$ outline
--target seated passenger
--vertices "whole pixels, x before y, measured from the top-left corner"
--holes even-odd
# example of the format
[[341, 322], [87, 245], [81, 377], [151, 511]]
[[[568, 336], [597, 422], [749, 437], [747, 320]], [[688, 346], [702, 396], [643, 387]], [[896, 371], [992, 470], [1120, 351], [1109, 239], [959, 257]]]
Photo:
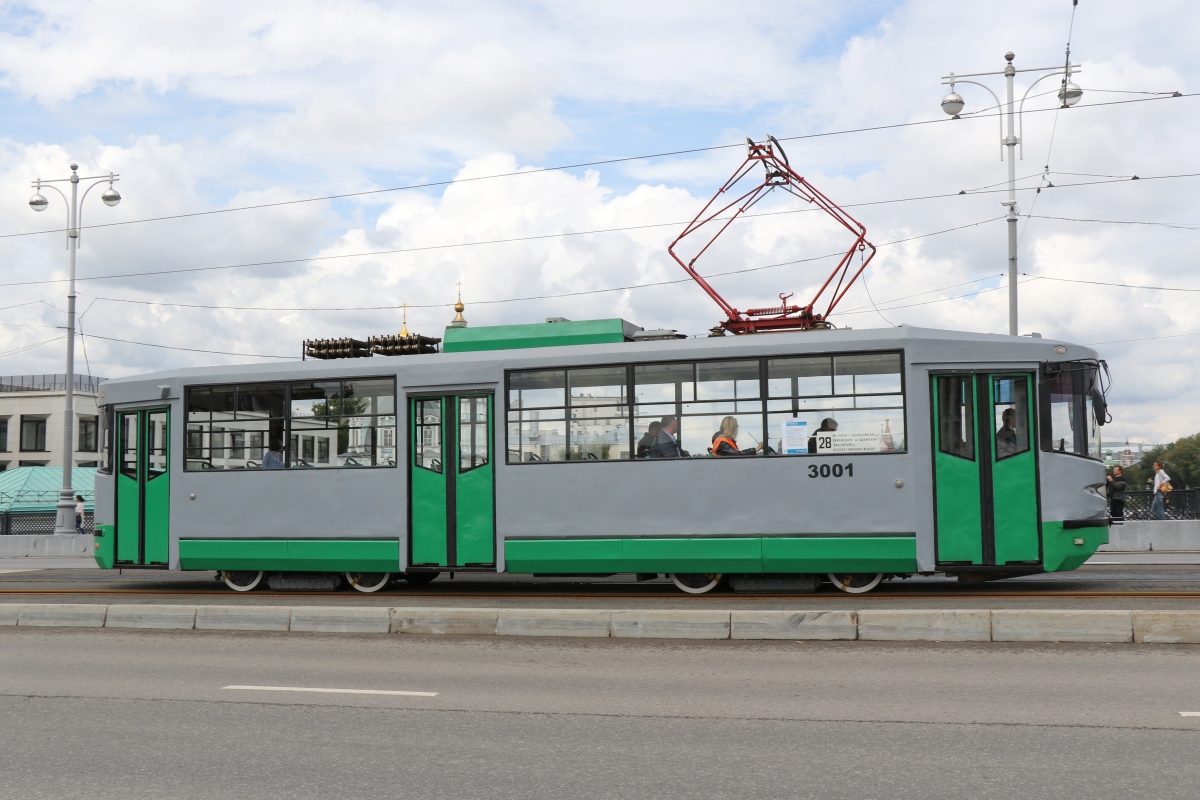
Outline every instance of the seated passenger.
[[647, 432], [641, 438], [637, 443], [636, 452], [636, 458], [643, 459], [649, 457], [650, 450], [658, 436], [661, 429], [661, 423], [658, 421], [653, 421], [649, 423]]
[[264, 455], [261, 466], [265, 469], [281, 469], [285, 466], [282, 455], [282, 443], [278, 440], [271, 440], [268, 451]]
[[673, 458], [688, 457], [689, 453], [681, 448], [677, 436], [679, 428], [679, 420], [674, 416], [669, 415], [662, 418], [659, 432], [649, 451], [649, 458]]
[[996, 450], [998, 459], [1018, 453], [1018, 436], [1015, 429], [1016, 417], [1015, 408], [1006, 408], [1002, 413], [1002, 427], [996, 432]]
[[817, 453], [817, 435], [826, 432], [836, 432], [838, 429], [838, 424], [836, 420], [830, 417], [823, 419], [820, 426], [813, 436], [809, 437], [808, 446], [808, 451], [809, 455]]
[[738, 432], [738, 423], [735, 417], [727, 416], [722, 419], [719, 432], [713, 443], [713, 456], [743, 456], [754, 455], [763, 449], [763, 444], [759, 443], [757, 447], [741, 449], [737, 448], [736, 439]]

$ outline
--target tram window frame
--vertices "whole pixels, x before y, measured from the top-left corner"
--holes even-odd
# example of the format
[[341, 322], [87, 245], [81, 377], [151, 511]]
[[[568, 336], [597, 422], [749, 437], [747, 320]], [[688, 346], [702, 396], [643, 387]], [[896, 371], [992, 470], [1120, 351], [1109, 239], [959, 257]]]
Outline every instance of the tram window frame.
[[459, 396], [456, 418], [458, 429], [457, 443], [459, 464], [458, 473], [463, 474], [488, 465], [491, 458], [488, 433], [489, 419], [489, 397], [482, 395]]
[[[387, 456], [378, 442], [383, 438], [395, 441], [397, 391], [394, 375], [341, 377], [318, 380], [251, 381], [231, 384], [202, 384], [185, 387], [184, 471], [189, 472], [249, 472], [285, 470], [399, 468], [399, 458]], [[313, 401], [309, 408], [317, 407], [323, 398], [326, 404], [321, 413], [297, 413], [293, 402]], [[262, 467], [262, 461], [272, 450], [282, 457], [282, 467]], [[305, 388], [319, 383], [332, 390], [317, 398]], [[329, 435], [320, 435], [325, 430], [338, 440], [336, 457]], [[315, 421], [317, 425], [297, 424], [301, 420]], [[380, 437], [381, 431], [394, 431], [390, 437]], [[351, 407], [345, 403], [353, 397], [355, 401]]]
[[[941, 453], [972, 462], [976, 461], [975, 446], [975, 393], [974, 378], [972, 374], [936, 375], [938, 448]], [[952, 409], [958, 412], [951, 414], [944, 413]]]
[[[690, 418], [694, 423], [704, 418], [713, 427], [726, 415], [737, 417], [741, 431], [753, 435], [756, 442], [772, 443], [772, 429], [785, 414], [792, 418], [805, 414], [817, 420], [825, 416], [852, 414], [881, 427], [880, 450], [854, 451], [853, 456], [907, 454], [907, 376], [904, 350], [834, 352], [788, 356], [757, 356], [749, 358], [724, 358], [553, 366], [505, 371], [506, 464], [655, 460], [636, 457], [636, 443], [649, 423], [670, 415], [679, 418], [683, 434]], [[620, 458], [579, 458], [570, 444], [571, 402], [568, 375], [573, 370], [625, 369], [627, 390], [621, 420], [628, 423], [628, 453]], [[818, 394], [789, 392], [786, 396], [770, 392], [769, 369], [772, 362], [808, 358], [827, 364], [827, 390], [817, 386]], [[886, 387], [888, 391], [854, 393], [858, 372], [838, 372], [837, 359], [845, 359], [852, 365], [859, 359], [894, 359], [895, 371], [882, 374], [898, 376], [898, 387]], [[731, 397], [715, 396], [713, 387], [703, 388], [705, 371], [724, 365], [757, 369], [757, 389], [752, 393], [736, 388]], [[533, 446], [558, 450], [533, 453], [522, 437], [533, 423], [562, 425], [562, 431], [553, 433], [563, 442]], [[538, 395], [535, 403], [523, 403], [530, 388], [562, 393], [560, 404], [550, 394]], [[676, 380], [656, 383], [643, 378], [658, 370], [675, 374]], [[706, 438], [698, 451], [689, 454], [705, 458], [712, 451]], [[850, 388], [835, 385], [835, 375], [852, 376]], [[806, 457], [818, 453], [773, 453], [769, 456]], [[645, 391], [650, 386], [673, 386], [670, 391]], [[547, 384], [561, 376], [561, 386]], [[850, 451], [823, 454], [845, 456]], [[892, 431], [890, 423], [898, 424], [899, 431]]]
[[[1032, 447], [1033, 434], [1031, 428], [1029, 396], [1029, 380], [1027, 375], [992, 375], [990, 388], [992, 412], [992, 430], [995, 458], [999, 462], [1029, 452]], [[1015, 412], [1016, 424], [1014, 428], [1016, 441], [1012, 448], [1001, 454], [1001, 441], [998, 436], [1003, 426], [1003, 412], [1010, 408]], [[1012, 383], [1013, 394], [1006, 400], [1002, 395], [1001, 387], [1005, 383]]]
[[112, 406], [102, 406], [98, 409], [100, 424], [100, 431], [99, 435], [100, 443], [98, 473], [106, 475], [113, 474], [113, 438], [113, 433], [115, 414]]
[[[1100, 363], [1093, 360], [1070, 361], [1043, 363], [1038, 375], [1039, 447], [1045, 452], [1067, 455], [1099, 461], [1103, 459], [1099, 426], [1091, 399], [1091, 391], [1098, 391]], [[1071, 449], [1066, 448], [1067, 436], [1061, 436], [1063, 427], [1070, 433]], [[1064, 412], [1067, 419], [1060, 420]]]

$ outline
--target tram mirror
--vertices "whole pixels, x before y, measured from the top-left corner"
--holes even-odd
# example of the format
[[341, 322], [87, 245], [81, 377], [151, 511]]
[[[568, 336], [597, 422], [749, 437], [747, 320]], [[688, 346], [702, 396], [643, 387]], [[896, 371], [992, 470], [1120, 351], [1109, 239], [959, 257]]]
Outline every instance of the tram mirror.
[[1099, 388], [1093, 385], [1090, 391], [1093, 413], [1097, 426], [1103, 426], [1107, 420], [1107, 405], [1104, 397]]

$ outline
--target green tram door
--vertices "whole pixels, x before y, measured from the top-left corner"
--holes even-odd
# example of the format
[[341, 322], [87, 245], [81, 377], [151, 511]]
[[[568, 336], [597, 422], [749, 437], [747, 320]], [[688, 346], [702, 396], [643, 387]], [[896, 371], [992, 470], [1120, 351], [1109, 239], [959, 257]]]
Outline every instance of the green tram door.
[[169, 411], [164, 409], [117, 412], [117, 424], [119, 457], [116, 478], [115, 530], [116, 544], [115, 565], [167, 565], [169, 558], [169, 473], [168, 469], [169, 439]]
[[1035, 429], [1033, 379], [1031, 373], [961, 373], [932, 375], [936, 539], [938, 567], [967, 566], [1016, 567], [1038, 565], [1042, 560], [1041, 548], [1037, 454], [1032, 433]]
[[410, 565], [417, 569], [442, 568], [495, 569], [495, 548], [493, 436], [493, 396], [489, 394], [463, 394], [409, 398], [409, 443]]

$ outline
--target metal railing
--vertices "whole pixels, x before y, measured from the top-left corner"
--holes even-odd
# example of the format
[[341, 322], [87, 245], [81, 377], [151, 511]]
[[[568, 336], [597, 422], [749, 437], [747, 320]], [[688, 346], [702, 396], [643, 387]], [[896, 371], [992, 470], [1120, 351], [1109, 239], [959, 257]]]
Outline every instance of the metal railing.
[[[1200, 519], [1200, 489], [1186, 489], [1171, 491], [1165, 498], [1165, 510], [1169, 520], [1185, 520]], [[1128, 491], [1124, 514], [1124, 520], [1154, 520], [1151, 509], [1154, 493], [1150, 491]]]
[[[0, 392], [65, 391], [67, 377], [65, 373], [10, 376], [0, 376]], [[77, 392], [99, 393], [99, 384], [107, 378], [76, 374], [73, 377], [73, 387]]]
[[[56, 512], [2, 512], [0, 516], [0, 535], [16, 535], [53, 534], [56, 526]], [[84, 533], [89, 534], [94, 532], [93, 512], [85, 512], [82, 525]]]

